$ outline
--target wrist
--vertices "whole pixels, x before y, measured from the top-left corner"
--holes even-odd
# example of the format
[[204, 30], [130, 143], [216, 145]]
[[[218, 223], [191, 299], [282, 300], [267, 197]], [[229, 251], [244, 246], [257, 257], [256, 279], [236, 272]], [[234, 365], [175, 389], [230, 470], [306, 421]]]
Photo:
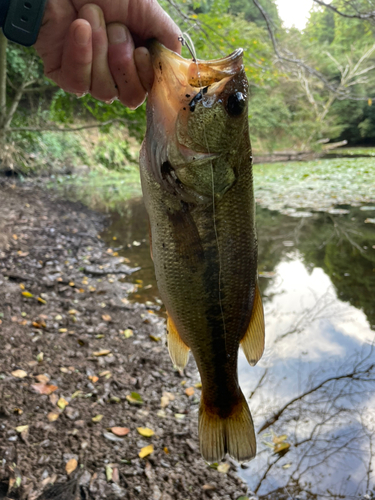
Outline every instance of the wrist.
[[36, 41], [43, 18], [45, 7], [47, 0], [0, 0], [0, 2], [3, 6], [4, 12], [6, 12], [2, 27], [5, 37], [10, 40], [25, 46], [32, 46]]

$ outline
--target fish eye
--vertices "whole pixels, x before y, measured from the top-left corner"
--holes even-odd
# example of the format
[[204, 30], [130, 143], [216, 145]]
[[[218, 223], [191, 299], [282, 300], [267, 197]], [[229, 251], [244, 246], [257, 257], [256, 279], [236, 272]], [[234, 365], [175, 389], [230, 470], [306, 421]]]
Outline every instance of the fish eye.
[[246, 106], [246, 100], [244, 95], [240, 92], [237, 92], [229, 96], [227, 103], [227, 111], [230, 116], [240, 116], [244, 110]]

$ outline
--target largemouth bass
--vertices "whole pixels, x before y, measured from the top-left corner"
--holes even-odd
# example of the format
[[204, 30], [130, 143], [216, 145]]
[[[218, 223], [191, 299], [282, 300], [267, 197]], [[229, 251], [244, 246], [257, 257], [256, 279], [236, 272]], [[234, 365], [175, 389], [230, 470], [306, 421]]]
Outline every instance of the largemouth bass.
[[257, 258], [251, 152], [248, 124], [248, 83], [244, 72], [241, 49], [222, 59], [211, 61], [189, 61], [154, 41], [149, 46], [156, 78], [147, 103], [147, 130], [141, 153], [140, 165], [143, 194], [150, 221], [151, 248], [159, 291], [167, 310], [168, 347], [173, 363], [181, 369], [185, 367], [191, 349], [201, 375], [202, 391], [199, 418], [199, 437], [202, 456], [207, 462], [219, 462], [227, 453], [240, 462], [251, 459], [256, 453], [256, 442], [251, 414], [239, 385], [237, 371], [238, 350], [240, 343], [250, 364], [254, 365], [261, 357], [264, 347], [264, 328], [263, 307], [257, 283]]

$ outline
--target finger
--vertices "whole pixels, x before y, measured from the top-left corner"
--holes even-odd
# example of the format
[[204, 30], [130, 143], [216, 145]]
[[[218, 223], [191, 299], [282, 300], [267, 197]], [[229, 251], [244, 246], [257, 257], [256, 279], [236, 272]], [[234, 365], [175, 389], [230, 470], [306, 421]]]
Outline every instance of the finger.
[[91, 78], [91, 87], [90, 92], [92, 96], [100, 100], [107, 101], [111, 101], [117, 97], [118, 93], [108, 65], [108, 43], [106, 26], [102, 10], [97, 6], [93, 4], [87, 4], [79, 11], [79, 17], [88, 21], [92, 30], [92, 46], [93, 54]]
[[150, 54], [147, 48], [143, 47], [140, 47], [134, 50], [134, 59], [139, 78], [144, 89], [148, 92], [150, 91], [153, 83], [154, 77], [154, 73], [152, 64]]
[[107, 26], [107, 30], [109, 43], [108, 52], [108, 59], [110, 70], [118, 88], [119, 99], [127, 107], [134, 109], [141, 105], [146, 97], [146, 93], [139, 79], [134, 59], [134, 43], [129, 31], [124, 25], [117, 23], [113, 23]]
[[89, 92], [91, 84], [92, 51], [91, 30], [90, 24], [84, 20], [77, 20], [72, 23], [69, 31], [67, 39], [64, 46], [61, 67], [59, 70], [59, 84], [65, 91], [79, 94], [83, 94]]

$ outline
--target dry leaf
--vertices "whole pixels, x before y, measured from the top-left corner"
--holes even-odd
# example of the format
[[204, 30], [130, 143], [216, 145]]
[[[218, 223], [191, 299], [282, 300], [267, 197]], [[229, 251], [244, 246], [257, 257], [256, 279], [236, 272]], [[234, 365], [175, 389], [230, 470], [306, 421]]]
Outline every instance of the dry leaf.
[[69, 475], [77, 468], [78, 464], [77, 460], [73, 458], [68, 461], [65, 467], [65, 469], [68, 475]]
[[88, 379], [92, 381], [94, 383], [96, 383], [99, 379], [99, 377], [94, 375], [95, 376], [88, 376]]
[[24, 431], [28, 431], [29, 427], [29, 425], [22, 425], [24, 426], [19, 426], [14, 429], [19, 433], [23, 433]]
[[282, 435], [280, 436], [275, 436], [273, 437], [273, 441], [276, 445], [277, 444], [281, 443], [287, 440], [287, 435]]
[[190, 396], [194, 395], [195, 391], [193, 387], [190, 387], [185, 390], [185, 394], [188, 396]]
[[202, 383], [200, 382], [197, 383], [193, 386], [198, 389], [201, 389], [202, 387]]
[[134, 334], [133, 330], [131, 329], [125, 329], [123, 333], [123, 336], [124, 334], [125, 338], [129, 338], [133, 336]]
[[105, 468], [105, 470], [107, 482], [110, 482], [112, 480], [113, 474], [113, 470], [111, 466], [110, 465], [106, 465]]
[[50, 422], [52, 422], [56, 421], [59, 417], [59, 413], [57, 412], [51, 412], [49, 413], [48, 413], [47, 417]]
[[157, 342], [159, 342], [161, 339], [161, 337], [153, 336], [155, 335], [150, 334], [149, 337], [152, 341]]
[[226, 474], [229, 470], [230, 468], [230, 464], [228, 463], [222, 463], [218, 465], [217, 470], [218, 472]]
[[64, 410], [67, 405], [69, 405], [69, 402], [67, 401], [62, 397], [61, 396], [57, 403], [57, 406], [62, 410]]
[[25, 298], [32, 298], [35, 296], [31, 293], [26, 291], [23, 291], [22, 294]]
[[48, 375], [40, 374], [35, 377], [38, 382], [46, 384], [49, 382], [50, 378]]
[[152, 429], [144, 427], [137, 427], [137, 429], [138, 433], [142, 435], [144, 437], [150, 437], [154, 435], [155, 433]]
[[140, 405], [143, 404], [143, 400], [141, 396], [137, 393], [136, 392], [132, 392], [131, 394], [126, 396], [126, 398], [130, 404]]
[[110, 315], [104, 314], [103, 313], [102, 318], [103, 320], [107, 322], [110, 322], [112, 319]]
[[44, 298], [39, 297], [37, 298], [38, 302], [42, 303], [40, 304], [45, 304], [43, 305], [47, 304], [46, 300], [42, 299]]
[[65, 373], [70, 373], [68, 369], [64, 367], [61, 367], [60, 370], [61, 372], [67, 374]]
[[31, 388], [36, 392], [40, 394], [50, 395], [50, 394], [58, 389], [58, 387], [54, 385], [42, 383], [39, 383], [31, 385]]
[[19, 369], [12, 372], [11, 373], [13, 376], [17, 378], [22, 378], [20, 379], [27, 377], [27, 372], [26, 372], [23, 370]]
[[117, 436], [121, 436], [120, 437], [127, 435], [130, 431], [130, 429], [125, 427], [113, 427], [109, 430], [111, 430], [111, 432]]
[[107, 349], [104, 349], [100, 351], [93, 352], [93, 355], [97, 357], [103, 356], [107, 356], [107, 355], [111, 354], [111, 351]]
[[38, 362], [38, 363], [42, 363], [44, 358], [44, 354], [45, 353], [42, 352], [38, 353], [38, 354], [36, 358]]
[[100, 414], [92, 418], [92, 420], [94, 423], [98, 423], [99, 422], [103, 419], [103, 415]]
[[290, 447], [290, 444], [286, 442], [281, 442], [283, 443], [279, 443], [274, 446], [274, 452], [275, 454], [287, 452]]
[[144, 458], [153, 453], [154, 450], [154, 446], [152, 445], [147, 445], [149, 446], [144, 447], [140, 450], [139, 454], [138, 454], [140, 458]]
[[58, 400], [59, 399], [57, 394], [51, 394], [49, 397], [50, 401], [52, 405], [56, 405], [56, 404]]

